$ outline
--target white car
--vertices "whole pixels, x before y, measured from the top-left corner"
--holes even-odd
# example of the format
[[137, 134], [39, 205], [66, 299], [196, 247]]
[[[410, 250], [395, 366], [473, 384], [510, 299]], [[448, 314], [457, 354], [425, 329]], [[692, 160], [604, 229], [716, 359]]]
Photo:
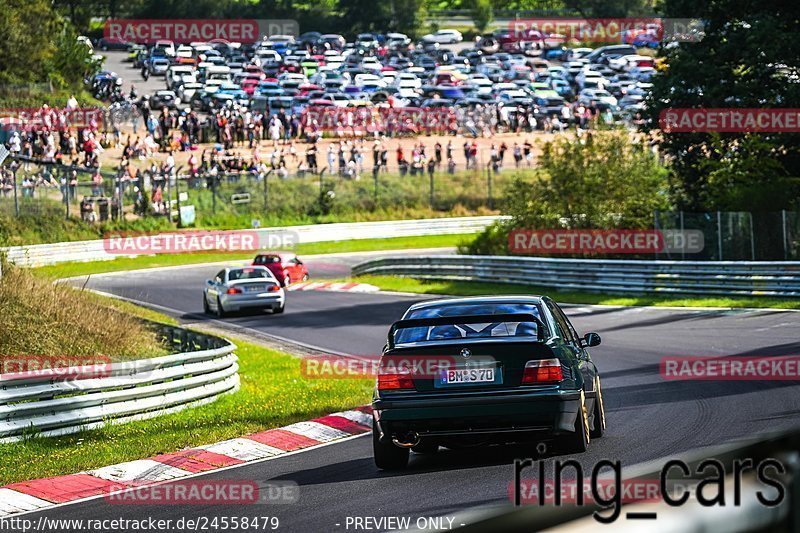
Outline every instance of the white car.
[[493, 91], [494, 83], [487, 78], [479, 78], [475, 77], [470, 79], [466, 84], [477, 88], [477, 94], [489, 94]]
[[380, 72], [383, 67], [379, 60], [375, 57], [365, 57], [362, 62], [361, 67], [362, 69]]
[[652, 67], [655, 65], [653, 58], [636, 54], [630, 54], [614, 58], [609, 60], [608, 64], [610, 68], [619, 71], [629, 71], [633, 68], [638, 67]]
[[177, 91], [177, 95], [179, 99], [182, 103], [189, 103], [194, 95], [194, 94], [203, 89], [204, 85], [195, 81], [190, 83], [185, 83], [178, 87]]
[[420, 94], [417, 90], [411, 87], [399, 87], [395, 97], [405, 100], [409, 100], [415, 98], [419, 98]]
[[592, 81], [597, 84], [605, 83], [605, 78], [598, 72], [590, 70], [583, 70], [575, 77], [575, 81], [580, 88], [580, 89], [584, 89], [587, 81]]
[[380, 74], [382, 80], [389, 86], [393, 86], [396, 82], [398, 75], [398, 71], [385, 71]]
[[346, 107], [351, 101], [349, 97], [345, 94], [339, 93], [330, 93], [332, 94], [326, 95], [329, 100], [333, 102], [334, 106], [339, 107]]
[[203, 85], [202, 91], [208, 94], [212, 94], [218, 91], [223, 84], [228, 83], [224, 80], [218, 80], [210, 80], [206, 81]]
[[617, 99], [607, 91], [600, 89], [585, 89], [580, 92], [578, 99], [579, 102], [585, 105], [589, 105], [592, 101], [601, 103], [616, 107], [618, 103]]
[[414, 88], [414, 89], [418, 89], [422, 87], [422, 83], [421, 79], [414, 74], [406, 73], [398, 73], [395, 79], [394, 85], [399, 88], [402, 86], [410, 86]]
[[283, 313], [285, 308], [285, 292], [281, 285], [268, 268], [264, 266], [249, 266], [247, 267], [229, 267], [218, 272], [214, 278], [206, 281], [206, 285], [203, 291], [203, 304], [204, 312], [208, 314], [215, 312], [219, 317], [223, 317], [226, 313], [248, 309], [269, 309], [275, 314]]
[[176, 53], [176, 50], [174, 42], [169, 40], [158, 40], [155, 44], [154, 48], [159, 48], [163, 49], [165, 54], [170, 57], [175, 57]]
[[372, 74], [357, 74], [353, 80], [353, 84], [357, 86], [362, 86], [366, 84], [378, 84], [385, 85], [379, 76]]
[[463, 36], [459, 31], [450, 29], [442, 29], [433, 34], [427, 34], [422, 39], [423, 41], [440, 43], [441, 44], [453, 44], [461, 42], [463, 40]]
[[194, 55], [194, 51], [191, 46], [185, 45], [179, 45], [176, 51], [176, 57], [179, 58], [189, 59], [193, 59]]
[[403, 47], [408, 46], [411, 42], [410, 38], [406, 35], [401, 33], [388, 33], [386, 36], [386, 43], [389, 48]]

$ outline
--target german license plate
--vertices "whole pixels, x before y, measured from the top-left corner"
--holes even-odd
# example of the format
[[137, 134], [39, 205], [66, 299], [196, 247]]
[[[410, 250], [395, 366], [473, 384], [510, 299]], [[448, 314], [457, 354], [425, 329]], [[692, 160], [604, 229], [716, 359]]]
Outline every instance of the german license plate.
[[263, 285], [251, 285], [245, 287], [245, 292], [261, 292], [265, 290], [265, 286]]
[[500, 375], [496, 367], [477, 367], [475, 368], [453, 369], [443, 370], [440, 375], [436, 385], [442, 387], [476, 384], [496, 383], [500, 383]]

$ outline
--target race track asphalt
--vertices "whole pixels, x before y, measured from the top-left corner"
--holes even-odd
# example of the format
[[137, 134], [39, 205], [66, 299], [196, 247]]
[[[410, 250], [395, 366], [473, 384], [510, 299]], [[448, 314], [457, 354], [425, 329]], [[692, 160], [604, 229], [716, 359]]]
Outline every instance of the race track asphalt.
[[[588, 452], [576, 457], [588, 472], [601, 459], [620, 460], [625, 467], [646, 461], [673, 457], [688, 451], [800, 426], [800, 387], [796, 381], [749, 382], [741, 381], [668, 381], [661, 378], [658, 365], [668, 355], [763, 356], [797, 355], [800, 351], [800, 313], [771, 310], [704, 310], [570, 306], [565, 309], [579, 332], [596, 331], [603, 337], [602, 345], [592, 349], [592, 357], [601, 371], [608, 427], [605, 437], [592, 441]], [[215, 506], [201, 507], [114, 505], [99, 498], [32, 514], [63, 518], [146, 518], [278, 516], [282, 532], [355, 531], [347, 517], [408, 516], [412, 517], [447, 516], [478, 506], [508, 504], [513, 457], [532, 457], [531, 447], [514, 446], [475, 450], [442, 450], [437, 456], [413, 456], [408, 470], [401, 473], [381, 473], [373, 465], [370, 436], [362, 436], [316, 449], [211, 474], [201, 479], [245, 479], [259, 482], [292, 481], [300, 484], [300, 502], [291, 505]], [[285, 315], [254, 314], [223, 319], [225, 323], [342, 353], [364, 355], [379, 354], [389, 325], [412, 303], [425, 296], [309, 291], [288, 293]], [[220, 267], [195, 266], [91, 277], [87, 287], [154, 304], [188, 323], [211, 319], [202, 316], [201, 293], [204, 280], [212, 276]], [[308, 260], [312, 276], [336, 274], [357, 258]]]

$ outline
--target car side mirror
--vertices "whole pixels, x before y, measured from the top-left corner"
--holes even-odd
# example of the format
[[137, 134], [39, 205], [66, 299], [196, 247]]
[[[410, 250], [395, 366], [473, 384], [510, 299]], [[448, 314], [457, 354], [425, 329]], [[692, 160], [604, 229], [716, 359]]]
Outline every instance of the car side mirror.
[[601, 338], [598, 333], [591, 332], [584, 335], [582, 343], [584, 347], [593, 347], [601, 344]]
[[206, 280], [206, 284], [210, 286], [213, 286], [215, 284], [213, 280], [209, 279], [210, 280]]

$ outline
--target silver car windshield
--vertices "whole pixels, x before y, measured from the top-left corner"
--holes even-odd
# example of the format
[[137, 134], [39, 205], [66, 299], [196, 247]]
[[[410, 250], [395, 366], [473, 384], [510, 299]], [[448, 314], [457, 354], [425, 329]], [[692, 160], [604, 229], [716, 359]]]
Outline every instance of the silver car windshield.
[[247, 279], [270, 279], [269, 271], [261, 268], [255, 268], [253, 269], [241, 269], [229, 271], [228, 278], [229, 281], [233, 281]]

